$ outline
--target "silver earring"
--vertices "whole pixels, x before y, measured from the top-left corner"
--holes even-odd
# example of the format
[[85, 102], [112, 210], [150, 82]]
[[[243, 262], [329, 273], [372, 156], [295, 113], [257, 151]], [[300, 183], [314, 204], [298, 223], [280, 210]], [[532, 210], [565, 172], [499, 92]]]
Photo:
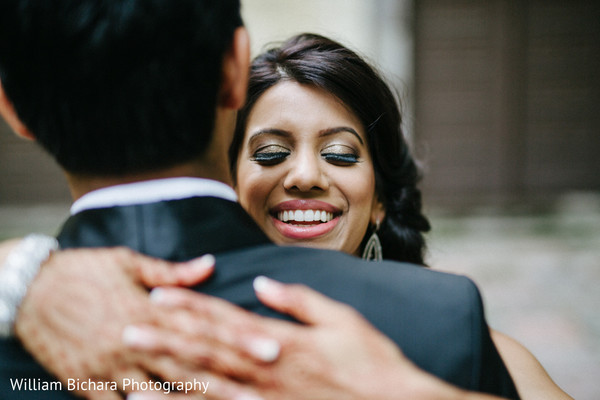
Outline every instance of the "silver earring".
[[378, 219], [376, 224], [376, 228], [368, 240], [363, 250], [362, 259], [370, 261], [382, 261], [382, 248], [380, 240], [377, 234], [378, 229], [380, 224]]

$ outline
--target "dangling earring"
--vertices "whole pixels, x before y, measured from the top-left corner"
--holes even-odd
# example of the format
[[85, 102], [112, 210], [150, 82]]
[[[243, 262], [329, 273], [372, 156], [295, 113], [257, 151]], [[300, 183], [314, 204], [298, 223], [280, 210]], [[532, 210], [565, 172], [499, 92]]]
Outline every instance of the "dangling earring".
[[382, 248], [380, 240], [377, 234], [380, 224], [379, 220], [377, 220], [375, 229], [374, 231], [368, 240], [363, 250], [362, 259], [370, 261], [370, 260], [377, 261], [382, 261]]

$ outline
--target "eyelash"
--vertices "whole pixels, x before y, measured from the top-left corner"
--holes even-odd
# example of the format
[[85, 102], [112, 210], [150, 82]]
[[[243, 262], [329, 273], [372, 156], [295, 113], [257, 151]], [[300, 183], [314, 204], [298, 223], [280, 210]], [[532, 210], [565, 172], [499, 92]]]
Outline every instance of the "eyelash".
[[275, 165], [285, 160], [290, 154], [289, 152], [264, 152], [262, 153], [258, 152], [253, 155], [252, 160], [262, 165]]
[[327, 161], [334, 164], [355, 164], [359, 162], [357, 154], [347, 153], [342, 153], [344, 154], [336, 153], [322, 153], [322, 157]]
[[[267, 151], [263, 152], [259, 151], [252, 156], [251, 160], [265, 166], [270, 166], [278, 164], [284, 161], [290, 154], [290, 152], [284, 151]], [[335, 165], [344, 166], [355, 164], [359, 162], [359, 156], [353, 153], [321, 153], [321, 156], [328, 162]]]

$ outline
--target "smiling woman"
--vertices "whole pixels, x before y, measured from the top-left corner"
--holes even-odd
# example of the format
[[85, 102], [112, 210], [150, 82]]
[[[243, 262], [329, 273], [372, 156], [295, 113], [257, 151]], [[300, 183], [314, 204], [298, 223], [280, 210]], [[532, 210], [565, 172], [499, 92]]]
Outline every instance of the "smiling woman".
[[385, 258], [422, 264], [425, 245], [422, 233], [429, 230], [429, 223], [421, 212], [420, 192], [417, 187], [419, 173], [402, 133], [399, 107], [389, 87], [376, 71], [354, 52], [331, 40], [314, 34], [302, 34], [292, 38], [280, 46], [258, 56], [252, 63], [247, 104], [239, 113], [236, 131], [230, 151], [232, 173], [240, 202], [272, 240], [278, 243], [334, 249], [357, 255], [361, 254], [368, 238], [374, 231], [381, 239]]
[[278, 243], [307, 245], [344, 251], [351, 254], [358, 254], [363, 237], [369, 225], [382, 220], [385, 214], [375, 194], [375, 175], [362, 124], [340, 101], [324, 90], [290, 81], [284, 81], [268, 89], [255, 104], [248, 117], [245, 138], [237, 168], [237, 189], [241, 203], [271, 239]]
[[[381, 238], [384, 258], [423, 264], [424, 239], [421, 233], [430, 229], [428, 222], [421, 212], [420, 193], [416, 186], [419, 177], [417, 168], [402, 134], [400, 112], [393, 95], [383, 79], [355, 53], [329, 39], [313, 34], [301, 34], [259, 56], [252, 62], [247, 103], [239, 113], [235, 134], [230, 150], [231, 171], [241, 204], [275, 243], [317, 247], [340, 250], [350, 254], [359, 254], [371, 245], [369, 237], [374, 229]], [[539, 363], [527, 349], [509, 337], [492, 330], [491, 335], [524, 398], [564, 399], [569, 397], [555, 385]]]

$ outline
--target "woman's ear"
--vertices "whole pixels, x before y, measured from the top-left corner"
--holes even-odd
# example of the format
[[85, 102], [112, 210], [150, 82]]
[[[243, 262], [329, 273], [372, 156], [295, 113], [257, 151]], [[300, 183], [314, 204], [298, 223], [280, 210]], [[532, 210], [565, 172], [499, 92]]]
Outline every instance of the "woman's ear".
[[244, 27], [240, 27], [235, 30], [232, 42], [229, 49], [224, 56], [222, 67], [222, 76], [221, 87], [219, 97], [219, 106], [237, 110], [245, 104], [250, 62], [250, 39], [247, 31]]
[[30, 140], [35, 140], [35, 136], [34, 136], [20, 119], [17, 114], [12, 103], [5, 93], [1, 80], [0, 81], [0, 114], [16, 134], [21, 137]]
[[385, 218], [386, 212], [385, 208], [383, 204], [378, 198], [377, 196], [376, 196], [373, 201], [371, 213], [370, 222], [373, 226], [377, 226], [383, 222], [384, 218]]

